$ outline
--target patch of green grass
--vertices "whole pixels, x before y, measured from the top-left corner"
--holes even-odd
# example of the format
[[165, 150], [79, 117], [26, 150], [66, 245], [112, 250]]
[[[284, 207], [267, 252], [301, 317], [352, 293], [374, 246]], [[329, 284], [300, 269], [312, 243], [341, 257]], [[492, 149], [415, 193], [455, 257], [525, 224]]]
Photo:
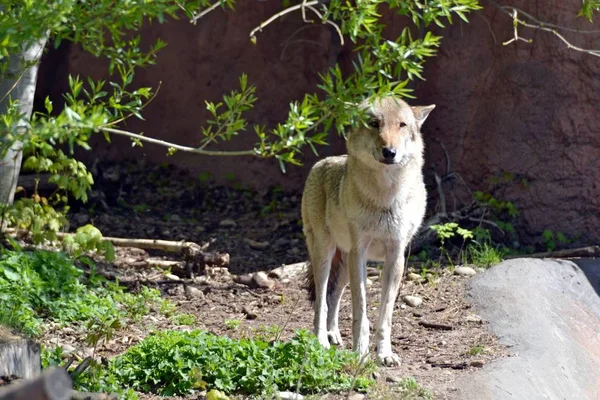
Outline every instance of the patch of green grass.
[[359, 360], [355, 353], [342, 350], [323, 348], [312, 334], [306, 331], [298, 331], [294, 338], [285, 342], [270, 342], [244, 339], [238, 340], [216, 336], [201, 330], [195, 330], [190, 332], [166, 331], [153, 334], [109, 362], [107, 368], [97, 371], [95, 377], [85, 373], [79, 377], [79, 386], [84, 390], [94, 391], [110, 389], [114, 387], [127, 387], [137, 391], [157, 393], [164, 396], [185, 395], [195, 391], [216, 389], [225, 393], [264, 394], [285, 390], [295, 390], [299, 379], [301, 383], [301, 392], [306, 393], [347, 390], [351, 387], [356, 371], [355, 389], [364, 390], [374, 383], [370, 377], [375, 368], [373, 362], [366, 362], [359, 369]]
[[471, 356], [475, 356], [483, 354], [485, 351], [485, 347], [482, 345], [473, 345], [466, 353], [466, 355]]
[[224, 321], [225, 325], [229, 330], [235, 330], [240, 326], [241, 322], [240, 320], [234, 319], [229, 319]]
[[175, 325], [186, 326], [194, 326], [196, 323], [196, 319], [195, 315], [191, 314], [177, 314], [172, 317], [172, 320]]
[[92, 269], [88, 276], [64, 253], [45, 251], [31, 252], [0, 250], [0, 299], [3, 305], [0, 309], [0, 323], [13, 328], [31, 336], [36, 336], [42, 333], [42, 321], [49, 320], [63, 324], [86, 325], [90, 330], [109, 328], [113, 329], [124, 323], [126, 319], [138, 320], [152, 310], [167, 313], [175, 307], [169, 302], [161, 298], [158, 290], [143, 288], [139, 294], [125, 293], [125, 288], [107, 280], [94, 272], [94, 264], [90, 261], [82, 258]]
[[505, 252], [494, 247], [490, 244], [486, 242], [480, 243], [474, 242], [468, 246], [466, 250], [467, 254], [467, 260], [471, 263], [480, 267], [484, 268], [488, 268], [503, 261], [504, 255], [505, 257]]
[[398, 384], [398, 388], [400, 392], [401, 397], [399, 398], [402, 400], [433, 400], [433, 394], [428, 390], [420, 386], [414, 377], [408, 377], [401, 380]]

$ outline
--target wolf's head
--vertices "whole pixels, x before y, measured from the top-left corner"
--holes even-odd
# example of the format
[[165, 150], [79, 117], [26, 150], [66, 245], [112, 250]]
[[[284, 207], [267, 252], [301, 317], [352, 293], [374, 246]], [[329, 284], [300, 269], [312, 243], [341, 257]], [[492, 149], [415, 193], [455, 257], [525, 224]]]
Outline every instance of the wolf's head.
[[411, 106], [398, 98], [390, 96], [373, 100], [368, 99], [362, 102], [360, 106], [367, 112], [367, 126], [361, 126], [349, 133], [347, 142], [348, 154], [375, 168], [402, 168], [415, 160], [420, 168], [423, 162], [423, 143], [420, 129], [429, 114], [436, 105], [422, 106]]

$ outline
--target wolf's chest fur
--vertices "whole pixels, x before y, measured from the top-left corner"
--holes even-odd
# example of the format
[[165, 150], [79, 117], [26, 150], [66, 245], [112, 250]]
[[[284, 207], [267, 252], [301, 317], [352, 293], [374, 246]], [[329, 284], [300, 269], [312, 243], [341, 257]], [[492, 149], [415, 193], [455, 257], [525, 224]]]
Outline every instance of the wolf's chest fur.
[[386, 243], [396, 241], [409, 241], [421, 222], [425, 211], [425, 190], [422, 180], [417, 178], [403, 181], [389, 180], [384, 176], [378, 177], [378, 182], [360, 177], [353, 177], [350, 172], [342, 177], [337, 193], [328, 200], [326, 217], [329, 229], [338, 247], [344, 251], [348, 252], [352, 246], [351, 227], [359, 232], [360, 236], [369, 240], [368, 258], [374, 260], [381, 260], [384, 256]]

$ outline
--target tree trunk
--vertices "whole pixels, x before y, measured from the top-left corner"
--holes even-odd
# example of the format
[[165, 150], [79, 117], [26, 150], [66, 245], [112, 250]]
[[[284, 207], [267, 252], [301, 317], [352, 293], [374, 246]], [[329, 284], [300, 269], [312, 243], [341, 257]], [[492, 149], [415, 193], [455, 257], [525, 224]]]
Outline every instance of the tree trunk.
[[[0, 83], [0, 116], [7, 111], [11, 100], [19, 100], [19, 110], [23, 115], [23, 120], [18, 124], [25, 127], [31, 116], [37, 79], [38, 67], [47, 38], [45, 36], [24, 48], [22, 53], [15, 54], [10, 57], [8, 69]], [[22, 160], [22, 143], [17, 142], [9, 149], [4, 157], [0, 158], [0, 207], [13, 202]], [[32, 65], [25, 69], [21, 66], [25, 63]]]

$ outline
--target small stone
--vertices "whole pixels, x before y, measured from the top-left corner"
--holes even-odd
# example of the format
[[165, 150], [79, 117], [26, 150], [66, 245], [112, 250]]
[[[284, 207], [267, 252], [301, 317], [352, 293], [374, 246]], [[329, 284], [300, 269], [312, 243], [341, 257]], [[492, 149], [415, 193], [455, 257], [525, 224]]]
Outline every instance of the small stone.
[[422, 364], [420, 367], [420, 369], [425, 370], [431, 370], [432, 368], [433, 367], [429, 364]]
[[444, 340], [441, 341], [437, 343], [439, 344], [437, 345], [442, 346], [446, 346], [447, 344], [448, 343]]
[[177, 223], [181, 223], [182, 221], [182, 220], [180, 216], [176, 214], [173, 214], [169, 216], [168, 219], [169, 222]]
[[455, 268], [454, 273], [455, 275], [464, 276], [472, 276], [476, 274], [477, 273], [473, 268], [469, 267], [462, 266], [460, 267]]
[[247, 306], [245, 306], [242, 308], [242, 312], [246, 315], [246, 319], [253, 320], [258, 318], [258, 314], [252, 310]]
[[467, 322], [481, 323], [482, 322], [482, 318], [479, 316], [475, 314], [469, 314], [463, 319]]
[[421, 275], [418, 274], [413, 272], [411, 272], [407, 274], [406, 279], [408, 281], [419, 281], [422, 279]]
[[372, 287], [373, 283], [373, 281], [371, 279], [367, 278], [366, 281], [366, 287], [368, 288]]
[[408, 306], [412, 307], [416, 307], [420, 306], [423, 302], [422, 298], [416, 296], [406, 295], [408, 296], [403, 296], [402, 299]]
[[260, 242], [247, 238], [243, 239], [252, 249], [261, 251], [267, 249], [270, 243], [266, 241]]
[[356, 393], [346, 398], [349, 400], [361, 400], [365, 399], [365, 395], [361, 393]]
[[199, 225], [195, 227], [194, 230], [197, 233], [201, 233], [205, 231], [206, 229], [202, 226]]
[[62, 357], [65, 358], [66, 358], [72, 354], [76, 351], [76, 348], [73, 346], [69, 344], [63, 344], [65, 345], [61, 345], [62, 351]]
[[294, 255], [296, 255], [300, 253], [300, 249], [297, 247], [292, 247], [294, 248], [290, 249], [290, 253]]
[[202, 276], [198, 276], [193, 279], [194, 283], [199, 284], [205, 284], [207, 282], [208, 278], [207, 276], [203, 275]]
[[232, 228], [237, 226], [237, 224], [234, 220], [230, 219], [225, 219], [219, 222], [219, 226], [225, 228]]
[[476, 272], [479, 273], [483, 273], [487, 270], [484, 268], [478, 267], [477, 269], [476, 267]]
[[386, 379], [387, 382], [395, 383], [399, 383], [402, 379], [400, 377], [396, 376], [387, 376]]
[[479, 368], [483, 367], [485, 365], [485, 361], [481, 360], [474, 360], [470, 362], [470, 366], [474, 367]]
[[367, 275], [368, 277], [372, 277], [379, 276], [380, 272], [379, 269], [371, 267], [368, 267], [367, 270]]
[[282, 392], [279, 392], [278, 394], [278, 398], [282, 400], [303, 400], [304, 398], [304, 396], [300, 394], [295, 393], [286, 391]]
[[256, 285], [257, 286], [261, 288], [271, 289], [275, 286], [275, 282], [273, 280], [269, 279], [266, 273], [262, 271], [256, 273], [252, 276], [252, 280]]
[[202, 298], [204, 297], [204, 293], [199, 289], [192, 286], [186, 286], [185, 289], [185, 295], [190, 298]]
[[176, 275], [172, 274], [165, 274], [165, 278], [169, 280], [175, 281], [179, 281], [180, 279], [180, 277]]

